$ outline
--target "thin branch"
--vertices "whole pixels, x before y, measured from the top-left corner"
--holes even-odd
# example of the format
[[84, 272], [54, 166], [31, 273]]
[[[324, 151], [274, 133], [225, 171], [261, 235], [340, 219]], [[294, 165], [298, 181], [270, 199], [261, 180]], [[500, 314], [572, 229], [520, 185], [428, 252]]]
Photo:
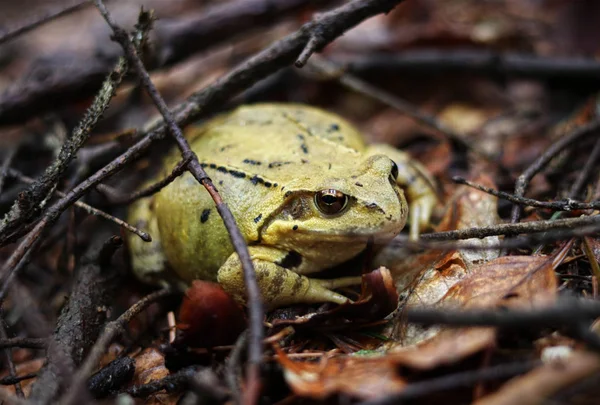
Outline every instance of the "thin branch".
[[[195, 13], [175, 20], [163, 19], [158, 21], [152, 40], [154, 54], [158, 59], [155, 68], [163, 68], [172, 66], [209, 48], [228, 43], [235, 37], [243, 38], [249, 31], [259, 29], [264, 30], [305, 8], [326, 6], [336, 1], [332, 0], [233, 0], [225, 2], [214, 2]], [[0, 124], [12, 124], [22, 122], [49, 110], [54, 110], [76, 102], [86, 100], [97, 91], [105, 77], [110, 71], [117, 59], [116, 50], [93, 58], [77, 52], [70, 57], [79, 62], [70, 67], [49, 65], [42, 59], [31, 62], [33, 66], [41, 65], [48, 73], [48, 79], [33, 83], [25, 77], [8, 91], [0, 95]]]
[[600, 209], [600, 201], [595, 201], [587, 203], [570, 200], [546, 202], [524, 197], [520, 197], [515, 195], [490, 188], [470, 181], [458, 176], [456, 176], [451, 179], [456, 183], [466, 185], [486, 193], [509, 201], [519, 205], [548, 209], [559, 211], [585, 210], [590, 209]]
[[442, 391], [471, 386], [484, 381], [503, 380], [523, 374], [542, 364], [540, 361], [526, 361], [526, 362], [502, 364], [480, 369], [464, 371], [422, 381], [411, 383], [398, 393], [367, 401], [359, 402], [359, 405], [383, 405], [402, 404], [409, 401], [437, 394]]
[[[183, 159], [187, 161], [186, 168], [201, 185], [205, 188], [212, 198], [228, 232], [232, 245], [240, 260], [244, 274], [244, 279], [250, 316], [250, 328], [248, 374], [253, 384], [258, 384], [259, 377], [262, 360], [262, 342], [264, 335], [262, 324], [264, 316], [264, 309], [253, 263], [244, 237], [239, 229], [229, 208], [223, 201], [217, 190], [199, 162], [196, 155], [191, 149], [181, 130], [175, 121], [175, 118], [152, 82], [127, 33], [115, 23], [101, 0], [95, 0], [95, 4], [114, 34], [114, 38], [120, 43], [146, 91], [157, 107], [165, 121], [169, 132], [174, 138], [181, 152]], [[250, 398], [250, 403], [256, 403], [258, 396]]]
[[124, 331], [125, 326], [136, 316], [153, 303], [174, 293], [169, 289], [163, 289], [145, 296], [115, 320], [108, 323], [90, 351], [87, 357], [75, 375], [70, 385], [70, 389], [61, 397], [58, 403], [64, 405], [76, 404], [88, 378], [105, 352], [111, 342]]
[[430, 76], [448, 73], [477, 74], [498, 77], [508, 76], [513, 77], [527, 77], [539, 80], [547, 78], [583, 81], [600, 79], [600, 62], [592, 57], [570, 56], [562, 57], [544, 56], [527, 53], [501, 52], [483, 49], [462, 49], [458, 48], [446, 49], [437, 48], [433, 49], [410, 49], [392, 53], [384, 52], [333, 54], [333, 60], [347, 67], [349, 71], [364, 75], [372, 75], [392, 73], [396, 75], [402, 75], [408, 73], [415, 73], [421, 76]]
[[[143, 241], [149, 242], [152, 240], [149, 234], [128, 223], [101, 210], [80, 201], [76, 201], [73, 205], [84, 210], [89, 214], [99, 216], [124, 228], [128, 231], [133, 233], [140, 237]], [[31, 184], [36, 180], [24, 175], [18, 171], [13, 169], [9, 169], [9, 175], [27, 184]], [[62, 197], [66, 197], [66, 193], [55, 189], [56, 194]]]
[[13, 231], [20, 225], [34, 217], [40, 209], [39, 204], [48, 197], [50, 192], [54, 189], [69, 165], [76, 156], [77, 152], [87, 141], [93, 129], [108, 106], [118, 87], [127, 72], [127, 64], [125, 59], [121, 58], [113, 71], [105, 81], [102, 88], [75, 129], [62, 146], [58, 156], [39, 178], [24, 191], [19, 194], [19, 198], [13, 203], [10, 210], [4, 217], [0, 223], [0, 243], [5, 242], [9, 233]]
[[1, 195], [4, 187], [4, 183], [8, 173], [8, 169], [11, 164], [13, 159], [16, 154], [17, 149], [18, 148], [14, 147], [8, 150], [6, 157], [0, 168], [0, 193]]
[[314, 68], [329, 78], [334, 78], [344, 86], [354, 91], [374, 99], [397, 110], [401, 113], [411, 117], [419, 123], [433, 129], [450, 140], [453, 143], [460, 146], [461, 148], [475, 152], [477, 155], [495, 163], [496, 160], [486, 152], [480, 149], [472, 142], [466, 139], [465, 135], [457, 132], [445, 125], [434, 117], [422, 111], [407, 101], [372, 85], [356, 76], [344, 71], [342, 67], [324, 58], [315, 56], [311, 60], [309, 66]]
[[159, 379], [146, 384], [134, 386], [127, 388], [124, 392], [134, 397], [145, 398], [152, 394], [165, 389], [171, 392], [176, 390], [180, 390], [188, 386], [190, 381], [196, 373], [195, 367], [188, 367]]
[[502, 224], [486, 227], [470, 228], [461, 230], [449, 231], [425, 234], [420, 235], [421, 239], [428, 241], [439, 240], [453, 240], [477, 238], [482, 238], [500, 235], [509, 236], [526, 233], [537, 233], [552, 230], [563, 230], [568, 229], [575, 230], [579, 227], [582, 227], [590, 225], [594, 226], [596, 231], [600, 225], [600, 215], [586, 216], [575, 218], [535, 221], [511, 224]]
[[[2, 349], [6, 359], [6, 363], [8, 367], [8, 377], [13, 379], [17, 378], [17, 373], [12, 354], [12, 347], [6, 347]], [[7, 339], [7, 335], [6, 331], [5, 322], [3, 316], [0, 319], [0, 339], [5, 340]], [[24, 398], [24, 394], [20, 382], [20, 380], [16, 380], [14, 383], [15, 392], [18, 398]]]
[[47, 345], [47, 339], [43, 338], [32, 338], [16, 337], [18, 338], [0, 339], [0, 348], [16, 347], [32, 349], [45, 349]]
[[407, 308], [405, 315], [407, 322], [422, 325], [443, 325], [457, 327], [496, 327], [513, 329], [524, 328], [541, 328], [545, 327], [558, 328], [573, 326], [578, 326], [583, 322], [588, 322], [600, 317], [600, 302], [587, 299], [563, 298], [552, 305], [544, 308], [524, 310], [520, 309], [505, 309], [501, 311], [497, 309], [465, 310], [457, 310], [422, 308]]
[[[526, 189], [533, 177], [538, 173], [555, 157], [563, 150], [573, 144], [573, 143], [590, 135], [597, 134], [600, 129], [600, 120], [596, 119], [588, 123], [577, 128], [572, 132], [561, 137], [558, 141], [554, 143], [533, 163], [517, 178], [514, 195], [518, 197], [523, 197]], [[520, 206], [514, 205], [511, 215], [511, 222], [514, 223], [518, 222], [521, 213]]]
[[37, 373], [29, 373], [21, 376], [15, 376], [13, 377], [9, 376], [1, 378], [0, 379], [0, 385], [13, 385], [21, 382], [22, 381], [30, 379], [37, 377]]
[[579, 193], [583, 187], [586, 181], [592, 172], [597, 162], [600, 157], [600, 140], [597, 140], [583, 168], [579, 174], [576, 180], [569, 191], [569, 198], [576, 198]]
[[[190, 162], [192, 156], [188, 156], [188, 158], [180, 160], [168, 176], [144, 189], [135, 191], [129, 195], [121, 196], [114, 198], [112, 198], [111, 203], [121, 205], [127, 205], [138, 199], [153, 195], [172, 182], [186, 171], [188, 163]], [[101, 184], [96, 187], [101, 190], [103, 185]]]
[[[27, 234], [13, 251], [0, 270], [0, 275], [4, 281], [13, 277], [14, 269], [22, 264], [25, 255], [36, 246], [37, 242], [47, 227], [53, 224], [62, 213], [66, 209], [81, 197], [87, 190], [98, 182], [116, 171], [126, 163], [118, 158], [96, 173], [96, 183], [90, 177], [46, 210], [44, 215], [32, 228], [27, 230]], [[79, 136], [73, 136], [66, 141], [54, 166], [58, 171], [53, 170], [52, 166], [47, 169], [45, 174], [50, 174], [45, 180], [51, 180], [53, 185], [66, 168], [64, 163], [71, 160], [75, 157], [75, 153], [82, 145], [81, 141], [86, 140], [92, 127], [85, 127], [85, 123], [91, 124], [96, 122], [100, 117], [93, 114], [97, 113], [101, 114], [105, 110], [110, 99], [107, 94], [99, 93], [74, 133]], [[0, 241], [0, 247], [17, 235], [7, 234], [7, 229], [23, 222], [23, 216], [31, 216], [32, 212], [23, 211], [21, 204], [17, 202], [6, 215], [0, 228]], [[126, 72], [126, 62], [124, 58], [120, 58], [114, 73], [106, 79], [104, 89], [109, 93], [114, 94], [115, 86]], [[142, 30], [149, 28], [143, 25], [138, 25], [142, 31], [136, 35], [137, 40], [142, 41], [146, 34]], [[149, 146], [153, 137], [149, 136], [136, 144]], [[43, 175], [40, 181], [44, 188], [48, 188]], [[135, 144], [129, 151], [132, 156], [136, 154]], [[30, 190], [36, 186], [32, 185]], [[61, 156], [67, 160], [62, 160]]]
[[78, 1], [71, 5], [55, 10], [49, 12], [42, 16], [38, 16], [31, 20], [22, 23], [18, 26], [3, 32], [0, 32], [0, 45], [6, 42], [26, 33], [60, 17], [81, 9], [90, 2], [86, 0]]

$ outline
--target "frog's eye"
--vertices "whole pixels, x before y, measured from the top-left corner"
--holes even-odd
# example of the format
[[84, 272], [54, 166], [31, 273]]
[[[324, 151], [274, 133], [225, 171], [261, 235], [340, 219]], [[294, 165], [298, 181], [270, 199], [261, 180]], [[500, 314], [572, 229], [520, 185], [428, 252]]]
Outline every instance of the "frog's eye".
[[348, 196], [341, 192], [337, 190], [333, 189], [325, 189], [320, 191], [315, 194], [315, 203], [318, 209], [324, 214], [328, 215], [332, 215], [337, 214], [343, 211], [346, 206], [348, 202]]
[[393, 182], [396, 182], [398, 177], [399, 171], [397, 164], [392, 160], [391, 177], [393, 180]]

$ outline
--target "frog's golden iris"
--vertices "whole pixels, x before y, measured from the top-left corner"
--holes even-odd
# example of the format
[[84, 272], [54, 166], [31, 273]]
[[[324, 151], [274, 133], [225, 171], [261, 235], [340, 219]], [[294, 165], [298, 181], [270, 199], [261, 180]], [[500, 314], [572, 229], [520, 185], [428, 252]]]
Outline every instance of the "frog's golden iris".
[[[364, 250], [368, 240], [374, 238], [380, 242], [390, 240], [402, 230], [410, 213], [411, 236], [416, 237], [420, 228], [427, 224], [436, 198], [429, 178], [420, 165], [401, 152], [387, 145], [366, 145], [360, 133], [344, 119], [316, 108], [294, 104], [257, 104], [240, 108], [185, 131], [191, 146], [232, 212], [248, 244], [263, 298], [270, 308], [294, 303], [329, 302], [343, 303], [348, 299], [332, 290], [340, 287], [360, 283], [360, 277], [347, 277], [330, 280], [315, 279], [307, 276], [344, 262]], [[128, 236], [133, 271], [142, 280], [154, 283], [176, 283], [184, 287], [194, 279], [216, 280], [239, 301], [244, 302], [245, 292], [241, 264], [231, 245], [227, 232], [206, 190], [187, 172], [153, 196], [138, 201], [130, 207], [128, 221], [143, 227], [152, 234], [153, 242], [147, 243], [134, 236]], [[148, 184], [166, 176], [181, 158], [175, 149], [165, 160], [160, 174]]]
[[333, 215], [340, 214], [346, 208], [348, 201], [348, 196], [340, 191], [333, 189], [328, 189], [319, 191], [315, 195], [315, 204], [323, 214], [328, 215]]

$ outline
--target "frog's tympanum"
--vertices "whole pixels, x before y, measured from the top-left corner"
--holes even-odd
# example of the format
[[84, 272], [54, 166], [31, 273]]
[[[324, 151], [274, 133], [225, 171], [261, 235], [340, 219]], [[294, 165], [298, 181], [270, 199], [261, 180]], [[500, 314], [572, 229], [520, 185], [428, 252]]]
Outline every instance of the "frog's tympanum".
[[[371, 239], [378, 243], [388, 242], [402, 230], [410, 213], [411, 236], [415, 237], [427, 223], [436, 200], [429, 178], [422, 167], [403, 153], [387, 145], [366, 145], [360, 133], [350, 124], [340, 117], [309, 106], [293, 104], [259, 104], [241, 107], [188, 130], [187, 136], [193, 150], [232, 212], [247, 242], [265, 304], [270, 308], [296, 303], [347, 302], [347, 298], [333, 290], [341, 287], [360, 284], [360, 277], [347, 277], [327, 280], [311, 278], [313, 274], [344, 262], [360, 253]], [[242, 267], [213, 201], [206, 190], [189, 173], [185, 173], [153, 196], [138, 201], [130, 207], [129, 222], [149, 231], [153, 239], [149, 244], [134, 236], [129, 237], [133, 270], [140, 279], [151, 283], [179, 282], [184, 285], [196, 279], [217, 280], [237, 301], [244, 302], [245, 292]], [[165, 160], [159, 179], [166, 176], [181, 158], [177, 150]]]

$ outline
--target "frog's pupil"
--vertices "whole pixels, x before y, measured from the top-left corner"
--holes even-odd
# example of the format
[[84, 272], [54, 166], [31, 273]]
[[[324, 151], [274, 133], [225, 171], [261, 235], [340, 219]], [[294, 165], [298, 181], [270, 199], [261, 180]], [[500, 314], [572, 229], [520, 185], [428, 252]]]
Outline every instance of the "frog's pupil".
[[348, 201], [348, 197], [343, 193], [337, 190], [333, 189], [326, 189], [318, 192], [315, 196], [315, 203], [319, 210], [323, 213], [329, 215], [337, 214], [341, 212], [346, 206]]
[[330, 194], [327, 194], [323, 196], [322, 200], [327, 204], [333, 204], [338, 201], [338, 197], [335, 196]]

